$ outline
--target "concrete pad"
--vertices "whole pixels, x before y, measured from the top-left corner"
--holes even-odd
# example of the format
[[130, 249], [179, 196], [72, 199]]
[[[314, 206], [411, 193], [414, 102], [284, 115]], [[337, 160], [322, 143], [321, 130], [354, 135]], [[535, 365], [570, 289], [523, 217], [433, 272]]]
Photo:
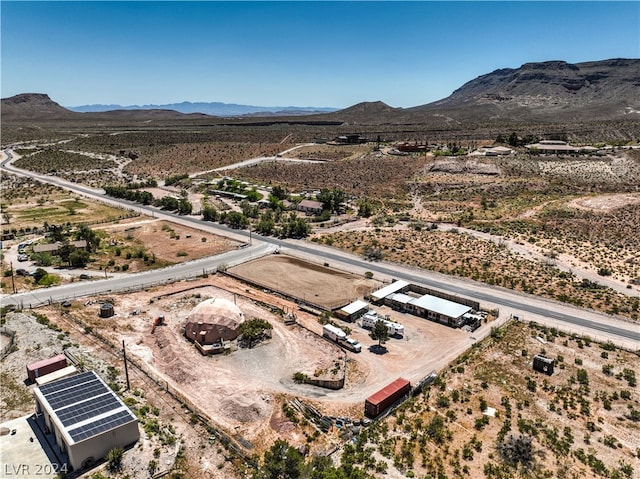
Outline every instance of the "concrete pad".
[[64, 475], [68, 470], [68, 466], [59, 460], [35, 422], [35, 416], [31, 414], [0, 424], [0, 431], [9, 433], [0, 436], [0, 479], [27, 479], [34, 478], [55, 479], [59, 474]]

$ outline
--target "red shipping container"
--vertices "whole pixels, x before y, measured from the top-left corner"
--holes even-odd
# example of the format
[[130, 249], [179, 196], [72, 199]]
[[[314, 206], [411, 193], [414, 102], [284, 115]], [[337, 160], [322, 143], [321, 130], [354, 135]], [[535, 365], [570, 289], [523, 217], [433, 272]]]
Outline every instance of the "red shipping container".
[[371, 418], [374, 418], [378, 416], [399, 399], [406, 395], [410, 392], [411, 388], [410, 382], [402, 378], [398, 378], [393, 382], [386, 386], [365, 400], [365, 415]]
[[67, 357], [63, 354], [59, 355], [30, 364], [26, 366], [28, 378], [31, 382], [35, 382], [35, 379], [63, 368], [67, 367]]

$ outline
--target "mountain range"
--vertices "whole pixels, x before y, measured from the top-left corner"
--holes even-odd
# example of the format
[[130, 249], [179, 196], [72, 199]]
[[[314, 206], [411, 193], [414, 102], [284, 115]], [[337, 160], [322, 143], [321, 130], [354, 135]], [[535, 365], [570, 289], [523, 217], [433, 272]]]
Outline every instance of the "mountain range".
[[276, 117], [273, 121], [285, 121], [289, 117], [295, 117], [289, 121], [336, 122], [367, 124], [421, 124], [438, 127], [485, 123], [554, 123], [608, 120], [640, 120], [640, 59], [611, 59], [607, 60], [572, 64], [562, 61], [527, 63], [516, 69], [504, 68], [478, 77], [461, 86], [445, 99], [411, 108], [395, 108], [379, 101], [361, 103], [335, 112], [330, 108], [277, 107], [273, 108], [217, 103], [192, 103], [188, 102], [166, 105], [151, 105], [123, 107], [116, 105], [99, 105], [75, 107], [76, 111], [90, 108], [103, 110], [78, 112], [63, 107], [51, 100], [45, 93], [26, 93], [2, 100], [1, 113], [3, 122], [21, 120], [47, 120], [60, 119], [75, 120], [90, 119], [98, 121], [197, 118], [218, 118], [210, 115], [213, 110], [223, 117], [236, 117], [240, 115]]
[[224, 103], [220, 102], [185, 102], [157, 105], [153, 104], [143, 105], [132, 105], [126, 106], [97, 104], [66, 107], [70, 110], [77, 112], [102, 112], [116, 110], [173, 110], [182, 113], [200, 113], [209, 115], [225, 117], [244, 116], [289, 116], [318, 114], [331, 112], [339, 110], [337, 108], [325, 107], [311, 107], [279, 106], [271, 107]]

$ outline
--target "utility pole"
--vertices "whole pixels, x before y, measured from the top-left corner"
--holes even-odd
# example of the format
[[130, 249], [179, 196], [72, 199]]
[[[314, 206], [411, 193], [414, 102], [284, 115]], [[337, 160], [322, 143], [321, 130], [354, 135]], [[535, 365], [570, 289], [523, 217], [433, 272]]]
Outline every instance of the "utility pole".
[[12, 262], [10, 262], [11, 278], [12, 282], [12, 286], [13, 294], [16, 294], [17, 291], [16, 290], [14, 278], [14, 274]]
[[127, 390], [130, 390], [130, 384], [128, 370], [125, 345], [124, 339], [122, 342], [123, 350], [123, 354], [124, 366], [126, 378], [127, 386]]

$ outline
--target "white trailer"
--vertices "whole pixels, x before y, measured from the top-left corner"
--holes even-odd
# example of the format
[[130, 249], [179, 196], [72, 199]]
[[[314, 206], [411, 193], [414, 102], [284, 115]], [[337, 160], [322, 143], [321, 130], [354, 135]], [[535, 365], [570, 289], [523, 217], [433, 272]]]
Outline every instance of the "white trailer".
[[367, 329], [373, 329], [373, 328], [378, 321], [383, 320], [383, 319], [374, 312], [373, 311], [369, 311], [369, 312], [362, 316], [362, 327], [366, 328]]
[[398, 323], [393, 322], [388, 320], [384, 320], [384, 321], [387, 326], [389, 333], [390, 336], [404, 336], [404, 326]]
[[404, 326], [398, 323], [393, 322], [388, 319], [382, 317], [377, 314], [371, 310], [362, 317], [362, 327], [369, 329], [373, 329], [375, 325], [378, 321], [382, 321], [387, 326], [388, 334], [391, 336], [404, 336]]
[[346, 339], [346, 333], [339, 328], [331, 324], [327, 324], [323, 326], [323, 336], [337, 343]]
[[335, 326], [330, 324], [323, 325], [323, 336], [328, 339], [345, 348], [353, 352], [361, 352], [361, 347], [360, 343], [356, 340], [348, 337], [344, 331], [339, 328]]

